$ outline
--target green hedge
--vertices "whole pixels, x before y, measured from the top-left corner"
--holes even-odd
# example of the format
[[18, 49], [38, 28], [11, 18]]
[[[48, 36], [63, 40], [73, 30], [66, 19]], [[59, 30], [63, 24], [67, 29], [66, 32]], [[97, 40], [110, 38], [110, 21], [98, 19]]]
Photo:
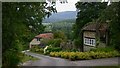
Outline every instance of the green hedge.
[[36, 48], [31, 48], [30, 51], [42, 54], [44, 53], [44, 49], [43, 48], [39, 48], [35, 47]]
[[59, 57], [72, 60], [85, 60], [94, 59], [105, 58], [116, 57], [120, 56], [120, 55], [117, 51], [105, 52], [95, 52], [91, 51], [89, 52], [50, 52], [50, 56], [57, 57]]
[[104, 48], [91, 49], [90, 51], [99, 52], [108, 52], [116, 50], [115, 49], [108, 47]]
[[46, 51], [46, 54], [50, 54], [50, 52], [58, 52], [62, 50], [60, 47], [48, 47]]
[[[63, 50], [59, 47], [55, 47], [49, 46], [47, 49], [45, 54], [49, 55], [50, 52], [58, 52]], [[37, 53], [44, 54], [44, 49], [37, 46], [35, 46], [35, 47], [30, 49], [30, 51]]]

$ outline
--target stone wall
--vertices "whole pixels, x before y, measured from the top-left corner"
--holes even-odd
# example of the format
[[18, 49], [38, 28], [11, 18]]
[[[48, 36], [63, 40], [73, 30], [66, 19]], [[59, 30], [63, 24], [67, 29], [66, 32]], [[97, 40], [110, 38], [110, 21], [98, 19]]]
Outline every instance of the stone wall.
[[88, 37], [95, 38], [95, 34], [97, 34], [95, 32], [85, 31], [84, 30], [83, 37]]
[[90, 51], [90, 49], [95, 49], [95, 47], [94, 46], [84, 45], [83, 49], [84, 47], [84, 51]]
[[[84, 30], [83, 36], [83, 40], [84, 42], [84, 37], [96, 38], [95, 37], [96, 32], [95, 34], [95, 32], [85, 31]], [[83, 50], [86, 51], [91, 51], [89, 50], [95, 48], [95, 46], [85, 45], [83, 42]]]

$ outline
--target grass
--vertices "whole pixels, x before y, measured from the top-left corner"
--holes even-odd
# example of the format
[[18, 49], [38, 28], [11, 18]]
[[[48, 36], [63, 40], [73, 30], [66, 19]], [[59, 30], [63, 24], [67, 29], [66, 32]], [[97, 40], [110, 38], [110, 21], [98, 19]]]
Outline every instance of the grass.
[[23, 63], [27, 61], [31, 60], [34, 61], [39, 59], [34, 57], [33, 57], [29, 55], [23, 54], [20, 55], [21, 59], [22, 64]]

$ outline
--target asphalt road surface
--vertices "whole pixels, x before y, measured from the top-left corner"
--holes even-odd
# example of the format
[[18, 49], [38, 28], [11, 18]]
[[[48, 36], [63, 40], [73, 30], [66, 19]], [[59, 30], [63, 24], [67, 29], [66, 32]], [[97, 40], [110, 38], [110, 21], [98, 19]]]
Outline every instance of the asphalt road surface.
[[28, 52], [24, 52], [28, 55], [32, 55], [31, 56], [41, 59], [39, 60], [33, 61], [29, 61], [24, 63], [23, 66], [118, 66], [118, 57], [112, 58], [97, 59], [91, 60], [86, 60], [72, 61], [65, 59], [53, 57], [51, 57], [39, 54]]

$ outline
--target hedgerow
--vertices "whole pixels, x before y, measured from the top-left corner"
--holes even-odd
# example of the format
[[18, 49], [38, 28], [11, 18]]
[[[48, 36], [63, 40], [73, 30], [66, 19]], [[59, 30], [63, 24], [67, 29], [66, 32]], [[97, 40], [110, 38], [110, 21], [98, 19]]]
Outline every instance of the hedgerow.
[[91, 51], [89, 52], [50, 52], [50, 56], [55, 57], [59, 57], [72, 60], [85, 60], [94, 59], [105, 58], [116, 57], [120, 56], [120, 55], [117, 51], [105, 52], [97, 52]]

